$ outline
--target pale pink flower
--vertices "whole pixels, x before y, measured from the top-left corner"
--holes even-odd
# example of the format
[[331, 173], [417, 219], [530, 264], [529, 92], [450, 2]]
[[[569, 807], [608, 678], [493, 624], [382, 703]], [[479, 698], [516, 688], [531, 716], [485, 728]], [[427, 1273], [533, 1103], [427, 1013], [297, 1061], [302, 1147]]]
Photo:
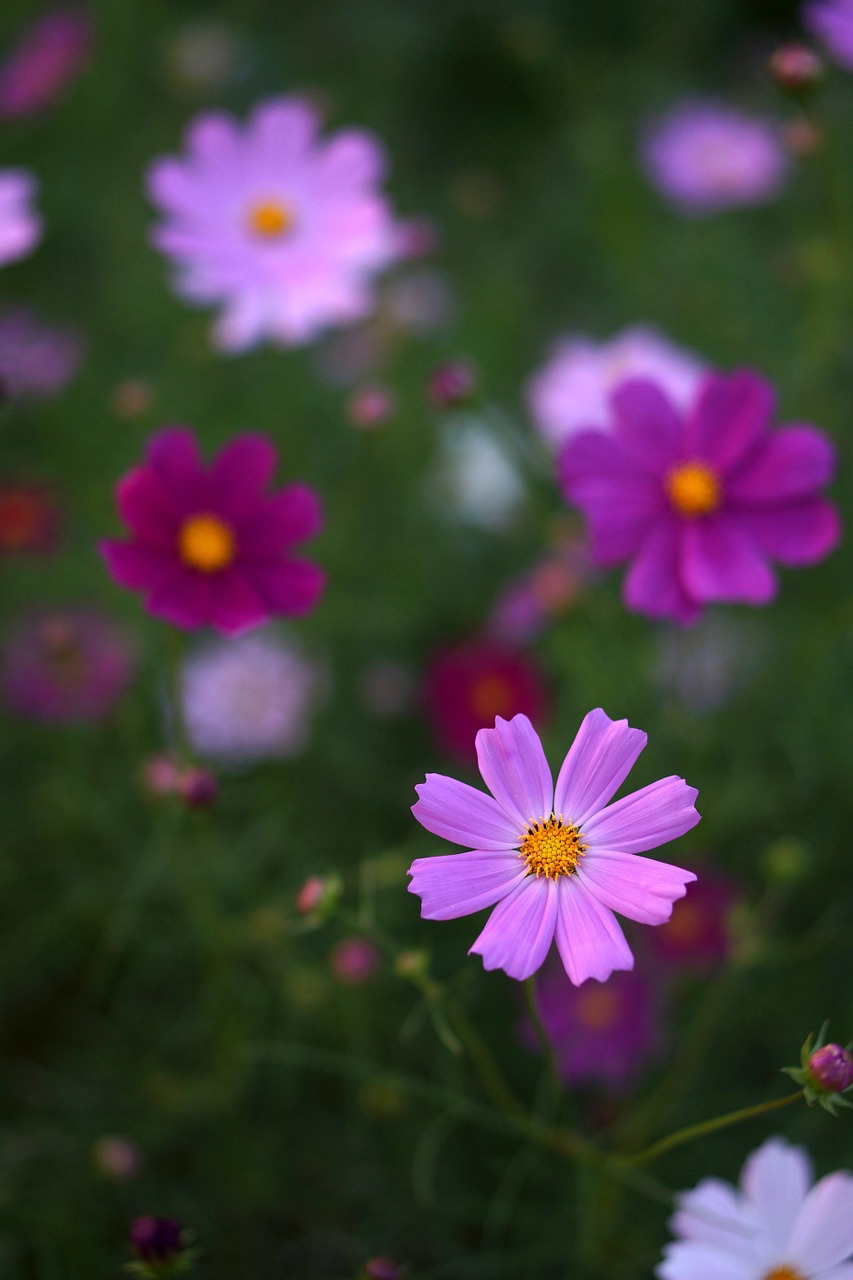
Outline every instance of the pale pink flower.
[[41, 218], [30, 208], [37, 186], [35, 179], [27, 171], [20, 169], [0, 169], [0, 266], [28, 255], [40, 239], [42, 228]]

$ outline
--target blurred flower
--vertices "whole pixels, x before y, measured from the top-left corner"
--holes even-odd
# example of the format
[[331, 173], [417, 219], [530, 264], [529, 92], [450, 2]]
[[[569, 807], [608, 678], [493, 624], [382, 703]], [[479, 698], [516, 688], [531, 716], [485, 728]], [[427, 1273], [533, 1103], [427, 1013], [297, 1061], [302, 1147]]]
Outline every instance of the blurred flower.
[[144, 1263], [157, 1265], [170, 1262], [186, 1251], [185, 1233], [181, 1225], [173, 1219], [164, 1217], [143, 1216], [135, 1219], [132, 1224], [130, 1234], [131, 1245], [137, 1258]]
[[133, 673], [133, 659], [125, 636], [109, 619], [94, 610], [72, 608], [19, 621], [7, 636], [0, 658], [0, 679], [8, 708], [18, 714], [47, 721], [96, 720], [106, 717], [127, 687]]
[[81, 70], [89, 55], [92, 36], [90, 22], [83, 10], [76, 8], [59, 8], [48, 12], [26, 29], [20, 41], [0, 67], [0, 118], [10, 118], [38, 112], [50, 107], [63, 93], [71, 81]]
[[476, 390], [477, 378], [472, 365], [464, 361], [458, 360], [438, 366], [429, 377], [427, 384], [427, 394], [429, 399], [436, 408], [443, 409], [456, 408], [470, 400]]
[[359, 985], [371, 979], [378, 968], [380, 959], [378, 949], [367, 939], [359, 936], [340, 940], [331, 951], [329, 961], [332, 971], [339, 980], [349, 985]]
[[400, 1280], [404, 1274], [403, 1268], [400, 1263], [388, 1257], [381, 1256], [370, 1259], [365, 1263], [359, 1280]]
[[711, 612], [703, 617], [690, 630], [668, 629], [658, 637], [659, 651], [653, 674], [660, 688], [675, 697], [692, 711], [707, 713], [726, 704], [738, 688], [745, 686], [763, 661], [765, 645], [763, 636], [756, 627], [747, 625], [744, 619]]
[[820, 40], [836, 63], [846, 70], [853, 70], [853, 0], [810, 0], [802, 8], [801, 16], [804, 25], [815, 38]]
[[151, 407], [154, 396], [153, 386], [148, 379], [141, 377], [133, 377], [122, 380], [114, 387], [110, 402], [114, 413], [121, 418], [131, 420], [144, 415]]
[[56, 550], [59, 542], [61, 510], [51, 490], [45, 485], [10, 481], [0, 482], [0, 557], [9, 554], [27, 553], [48, 554]]
[[496, 532], [509, 526], [519, 512], [525, 493], [522, 477], [506, 449], [484, 422], [474, 417], [463, 421], [455, 416], [453, 421], [445, 422], [439, 440], [439, 455], [427, 479], [427, 492], [434, 505], [444, 515]]
[[352, 425], [362, 429], [371, 429], [385, 424], [396, 413], [397, 405], [395, 393], [389, 388], [380, 384], [371, 384], [357, 389], [348, 398], [346, 410], [347, 418]]
[[800, 116], [786, 122], [782, 129], [782, 138], [785, 145], [792, 155], [801, 158], [813, 155], [820, 149], [824, 142], [824, 135], [820, 127], [812, 120], [805, 116]]
[[717, 1178], [707, 1178], [677, 1197], [678, 1210], [668, 1223], [677, 1239], [664, 1248], [664, 1259], [655, 1270], [658, 1280], [691, 1280], [714, 1276], [731, 1280], [841, 1280], [850, 1274], [850, 1267], [840, 1265], [853, 1257], [853, 1178], [846, 1171], [829, 1174], [812, 1187], [813, 1169], [805, 1149], [791, 1146], [781, 1137], [771, 1137], [746, 1160], [737, 1189]]
[[131, 470], [118, 484], [116, 492], [120, 516], [132, 531], [131, 541], [105, 540], [98, 546], [113, 578], [126, 588], [143, 592], [148, 612], [186, 630], [208, 625], [229, 636], [266, 622], [273, 615], [302, 616], [316, 605], [324, 584], [324, 573], [316, 565], [290, 556], [292, 546], [317, 534], [323, 524], [319, 496], [304, 484], [293, 484], [270, 495], [264, 492], [277, 463], [274, 444], [261, 434], [243, 433], [219, 451], [209, 468], [204, 467], [193, 432], [185, 428], [165, 428], [150, 437], [144, 464]]
[[420, 216], [400, 220], [397, 225], [397, 237], [398, 251], [401, 258], [416, 259], [427, 257], [435, 251], [439, 242], [439, 231], [435, 223], [430, 218]]
[[787, 176], [788, 158], [781, 144], [777, 124], [766, 119], [750, 116], [721, 103], [699, 100], [689, 100], [678, 104], [647, 127], [641, 139], [641, 159], [648, 178], [661, 194], [681, 213], [692, 216], [705, 216], [733, 207], [763, 203], [777, 196]]
[[136, 1176], [142, 1166], [142, 1155], [137, 1145], [124, 1137], [113, 1135], [105, 1135], [93, 1145], [93, 1158], [96, 1168], [105, 1176], [116, 1181], [126, 1181]]
[[246, 51], [243, 43], [228, 24], [214, 19], [189, 22], [176, 33], [168, 52], [168, 64], [172, 75], [177, 82], [194, 91], [206, 92], [222, 88], [237, 78], [246, 63]]
[[425, 675], [423, 696], [424, 706], [440, 748], [463, 762], [473, 762], [475, 758], [474, 743], [477, 731], [493, 723], [497, 715], [507, 718], [522, 713], [536, 722], [544, 719], [548, 704], [547, 686], [542, 671], [533, 659], [494, 640], [472, 639], [438, 649], [429, 661]]
[[164, 755], [154, 755], [144, 762], [141, 772], [141, 781], [144, 788], [151, 796], [158, 797], [177, 794], [180, 780], [180, 769], [176, 762], [171, 757]]
[[26, 171], [21, 169], [0, 169], [0, 265], [27, 256], [40, 239], [42, 231], [42, 219], [29, 207], [37, 189], [36, 179]]
[[32, 312], [23, 307], [8, 309], [0, 314], [0, 375], [11, 398], [24, 400], [49, 398], [61, 392], [76, 374], [83, 356], [84, 345], [81, 336], [73, 330], [41, 326]]
[[451, 919], [496, 906], [470, 951], [481, 955], [486, 970], [499, 968], [520, 981], [540, 969], [554, 940], [569, 978], [577, 986], [592, 976], [602, 982], [615, 970], [632, 969], [634, 961], [613, 911], [645, 924], [662, 924], [695, 875], [672, 865], [635, 855], [682, 835], [700, 820], [693, 803], [698, 792], [676, 776], [663, 779], [608, 805], [646, 744], [647, 735], [597, 709], [588, 713], [561, 767], [555, 788], [542, 746], [529, 720], [522, 714], [477, 733], [476, 743], [480, 772], [492, 795], [440, 774], [430, 774], [417, 789], [414, 817], [431, 833], [470, 848], [470, 852], [417, 859], [412, 865], [410, 891], [422, 897], [422, 917], [437, 920]]
[[398, 273], [386, 282], [380, 291], [378, 319], [393, 330], [402, 330], [419, 334], [431, 333], [447, 325], [453, 316], [455, 301], [453, 289], [447, 274], [435, 268], [426, 266]]
[[570, 534], [561, 537], [554, 550], [538, 560], [530, 570], [511, 581], [501, 592], [492, 609], [487, 625], [487, 635], [502, 643], [512, 645], [524, 645], [535, 639], [551, 620], [563, 613], [577, 600], [588, 574], [588, 553], [585, 540], [581, 536]]
[[190, 743], [200, 755], [227, 762], [240, 763], [272, 757], [293, 757], [306, 747], [311, 719], [323, 683], [320, 664], [305, 657], [297, 645], [281, 634], [268, 630], [233, 639], [210, 641], [186, 658], [181, 673], [183, 715]]
[[813, 564], [827, 556], [841, 537], [837, 511], [818, 493], [832, 477], [836, 455], [827, 437], [811, 426], [795, 425], [773, 432], [770, 427], [775, 397], [769, 384], [747, 369], [730, 375], [708, 375], [690, 413], [682, 418], [655, 384], [639, 380], [621, 384], [611, 398], [617, 425], [614, 434], [592, 431], [579, 434], [566, 445], [558, 461], [564, 495], [582, 509], [589, 523], [594, 561], [602, 567], [630, 561], [622, 592], [626, 608], [686, 625], [696, 619], [704, 606], [712, 602], [766, 604], [776, 596], [777, 582], [770, 561], [793, 567]]
[[[657, 1046], [660, 1036], [660, 1012], [653, 985], [638, 972], [612, 974], [605, 984], [588, 982], [578, 987], [569, 982], [562, 966], [550, 959], [536, 976], [535, 999], [540, 1018], [553, 1049], [560, 1077], [568, 1084], [584, 1081], [605, 1082], [615, 1089], [622, 1089], [639, 1074]], [[525, 1038], [533, 1045], [532, 1028], [526, 1028]]]
[[648, 936], [648, 945], [661, 963], [674, 970], [705, 969], [721, 963], [728, 957], [731, 947], [728, 924], [730, 913], [737, 900], [737, 892], [733, 883], [724, 877], [705, 870], [688, 896], [674, 905], [671, 918]]
[[636, 326], [622, 331], [609, 341], [598, 342], [579, 335], [572, 335], [559, 339], [553, 347], [547, 362], [528, 382], [526, 392], [528, 408], [535, 425], [548, 445], [555, 451], [578, 431], [594, 426], [598, 429], [612, 428], [610, 399], [613, 391], [621, 382], [631, 378], [645, 378], [658, 384], [680, 409], [686, 409], [694, 397], [706, 367], [696, 356], [670, 343], [650, 327]]
[[375, 714], [382, 717], [395, 718], [407, 712], [413, 703], [415, 680], [412, 668], [402, 662], [389, 659], [375, 661], [364, 668], [359, 679], [359, 694], [364, 705]]
[[194, 303], [223, 305], [215, 330], [215, 345], [230, 352], [246, 350], [266, 338], [279, 345], [303, 344], [329, 325], [353, 322], [367, 314], [373, 306], [373, 279], [396, 255], [396, 232], [388, 205], [377, 189], [386, 164], [381, 146], [369, 133], [347, 129], [323, 143], [318, 138], [318, 114], [305, 100], [282, 97], [257, 106], [244, 132], [226, 114], [210, 113], [198, 117], [187, 134], [188, 158], [158, 160], [149, 171], [149, 195], [166, 220], [154, 230], [154, 244], [177, 262], [177, 293]]
[[179, 772], [177, 790], [178, 794], [188, 808], [193, 809], [206, 809], [213, 805], [217, 798], [219, 790], [218, 779], [209, 769], [197, 766], [191, 766]]
[[769, 68], [771, 76], [779, 88], [796, 98], [801, 98], [808, 95], [820, 84], [824, 77], [824, 66], [822, 61], [812, 48], [802, 43], [790, 43], [776, 49], [770, 59]]
[[296, 896], [295, 905], [298, 913], [304, 915], [324, 915], [331, 914], [339, 901], [343, 885], [339, 877], [333, 875], [325, 877], [315, 876], [310, 877], [304, 882]]

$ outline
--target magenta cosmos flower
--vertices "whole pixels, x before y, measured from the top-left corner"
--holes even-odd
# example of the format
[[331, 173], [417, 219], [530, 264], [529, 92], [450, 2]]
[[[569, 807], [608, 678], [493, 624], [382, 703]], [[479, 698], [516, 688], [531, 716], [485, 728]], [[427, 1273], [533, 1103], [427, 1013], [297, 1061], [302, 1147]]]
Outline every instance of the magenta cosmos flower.
[[812, 0], [803, 6], [802, 13], [803, 24], [815, 38], [821, 41], [837, 64], [847, 70], [853, 70], [853, 0]]
[[497, 717], [494, 729], [482, 729], [475, 738], [480, 771], [491, 796], [448, 777], [430, 773], [418, 788], [413, 814], [428, 831], [469, 848], [469, 852], [418, 859], [412, 864], [410, 891], [422, 897], [422, 917], [438, 920], [452, 919], [498, 904], [470, 951], [482, 955], [485, 969], [502, 968], [511, 978], [527, 979], [543, 964], [554, 940], [570, 980], [577, 985], [592, 977], [602, 981], [614, 971], [633, 968], [633, 957], [613, 912], [647, 924], [659, 924], [669, 918], [674, 900], [682, 897], [694, 873], [637, 855], [683, 834], [700, 820], [693, 803], [698, 792], [678, 777], [669, 777], [609, 804], [647, 742], [647, 735], [597, 709], [588, 713], [562, 765], [555, 786], [539, 739], [526, 715], [518, 715], [508, 722]]
[[24, 116], [44, 110], [55, 102], [82, 68], [89, 54], [92, 33], [88, 18], [82, 10], [60, 8], [47, 13], [25, 30], [20, 42], [0, 68], [0, 117], [10, 118]]
[[215, 330], [215, 344], [227, 351], [243, 351], [266, 338], [280, 345], [304, 343], [325, 327], [357, 320], [371, 311], [373, 277], [398, 254], [398, 236], [388, 205], [378, 189], [386, 165], [382, 148], [370, 134], [351, 128], [321, 142], [317, 113], [306, 101], [281, 97], [258, 105], [244, 130], [223, 113], [201, 115], [188, 129], [186, 158], [158, 160], [149, 171], [149, 195], [166, 219], [154, 232], [154, 244], [178, 263], [176, 290], [191, 302], [222, 306]]
[[41, 235], [41, 219], [31, 210], [31, 202], [36, 192], [36, 181], [27, 171], [19, 169], [0, 169], [0, 265], [25, 257], [38, 242]]
[[664, 1259], [655, 1270], [659, 1280], [850, 1280], [853, 1275], [853, 1176], [842, 1171], [829, 1174], [812, 1186], [813, 1170], [805, 1149], [788, 1145], [781, 1137], [771, 1137], [746, 1160], [738, 1188], [716, 1178], [706, 1178], [691, 1191], [678, 1195], [678, 1209], [669, 1225], [678, 1239], [664, 1248]]
[[647, 128], [641, 140], [641, 161], [648, 177], [657, 190], [680, 212], [692, 216], [709, 215], [732, 207], [754, 205], [768, 201], [777, 195], [787, 177], [789, 162], [776, 125], [765, 119], [751, 116], [714, 101], [690, 100], [678, 104]]
[[276, 615], [300, 616], [315, 606], [325, 581], [321, 568], [292, 556], [291, 547], [321, 530], [322, 514], [319, 499], [312, 489], [298, 483], [271, 494], [264, 492], [276, 465], [276, 450], [267, 438], [250, 432], [233, 439], [205, 469], [193, 433], [186, 428], [165, 428], [150, 439], [144, 464], [130, 471], [117, 485], [118, 512], [133, 534], [129, 542], [106, 540], [99, 547], [113, 578], [123, 586], [144, 593], [148, 611], [184, 629], [194, 629], [207, 624], [227, 635], [237, 634]]
[[626, 382], [613, 394], [614, 432], [587, 431], [572, 438], [558, 459], [563, 494], [583, 511], [590, 525], [593, 559], [603, 567], [630, 561], [622, 596], [629, 610], [688, 624], [711, 602], [766, 604], [776, 595], [777, 583], [770, 561], [798, 567], [820, 561], [837, 543], [841, 529], [835, 508], [818, 494], [834, 473], [835, 452], [826, 437], [812, 426], [798, 425], [771, 431], [775, 395], [768, 383], [747, 370], [728, 375], [710, 375], [703, 383], [692, 409], [682, 418], [657, 386], [643, 381]]

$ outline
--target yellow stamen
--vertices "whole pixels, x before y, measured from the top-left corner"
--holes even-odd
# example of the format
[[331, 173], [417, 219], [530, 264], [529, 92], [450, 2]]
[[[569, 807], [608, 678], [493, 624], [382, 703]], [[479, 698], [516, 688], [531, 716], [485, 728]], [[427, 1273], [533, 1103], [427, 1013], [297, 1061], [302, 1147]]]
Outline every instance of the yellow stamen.
[[664, 487], [673, 507], [680, 514], [687, 517], [697, 517], [710, 514], [719, 507], [722, 495], [719, 480], [713, 471], [703, 462], [692, 461], [677, 465], [665, 476]]
[[180, 557], [187, 566], [205, 573], [213, 573], [226, 568], [232, 563], [236, 551], [234, 535], [230, 527], [217, 516], [209, 514], [199, 514], [190, 517], [183, 522], [178, 534], [178, 548]]
[[766, 1273], [762, 1280], [806, 1280], [801, 1272], [787, 1265], [781, 1265]]
[[550, 817], [531, 824], [520, 844], [520, 856], [526, 860], [529, 873], [556, 879], [561, 875], [573, 874], [587, 847], [580, 842], [580, 833], [571, 823], [564, 823], [561, 815], [557, 816], [552, 812]]
[[296, 220], [294, 212], [288, 204], [280, 200], [271, 199], [256, 202], [249, 209], [247, 216], [247, 223], [250, 231], [255, 235], [264, 239], [280, 239], [293, 230]]

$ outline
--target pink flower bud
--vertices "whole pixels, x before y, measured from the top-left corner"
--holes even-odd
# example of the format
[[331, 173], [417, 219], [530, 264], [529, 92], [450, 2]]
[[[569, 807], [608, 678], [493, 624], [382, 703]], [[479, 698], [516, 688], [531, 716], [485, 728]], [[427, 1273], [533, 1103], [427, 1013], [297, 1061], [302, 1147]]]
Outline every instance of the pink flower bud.
[[217, 797], [219, 787], [216, 776], [210, 771], [201, 767], [191, 766], [181, 774], [178, 786], [179, 793], [185, 804], [191, 809], [202, 809], [211, 806]]
[[813, 90], [823, 80], [824, 70], [823, 62], [813, 49], [803, 43], [792, 43], [779, 47], [771, 57], [769, 67], [771, 77], [779, 88], [793, 96], [802, 96]]
[[330, 963], [332, 971], [339, 980], [349, 985], [359, 985], [366, 982], [374, 975], [379, 963], [379, 955], [375, 946], [367, 939], [359, 937], [352, 937], [343, 940], [334, 947], [330, 955]]
[[427, 386], [428, 399], [439, 409], [456, 408], [471, 399], [476, 387], [476, 377], [471, 365], [461, 361], [454, 361], [437, 367], [430, 376]]
[[392, 390], [384, 386], [376, 384], [362, 387], [353, 392], [347, 403], [346, 414], [351, 425], [363, 429], [371, 429], [385, 424], [396, 412], [396, 398]]
[[848, 1050], [832, 1043], [826, 1045], [812, 1053], [808, 1060], [808, 1073], [814, 1086], [825, 1093], [841, 1093], [853, 1084], [853, 1058]]
[[326, 890], [326, 883], [322, 878], [314, 876], [307, 879], [298, 892], [295, 903], [297, 911], [301, 914], [309, 914], [315, 911], [322, 901]]
[[364, 1280], [400, 1280], [403, 1274], [402, 1266], [391, 1258], [379, 1256], [368, 1260], [364, 1266], [363, 1274]]

